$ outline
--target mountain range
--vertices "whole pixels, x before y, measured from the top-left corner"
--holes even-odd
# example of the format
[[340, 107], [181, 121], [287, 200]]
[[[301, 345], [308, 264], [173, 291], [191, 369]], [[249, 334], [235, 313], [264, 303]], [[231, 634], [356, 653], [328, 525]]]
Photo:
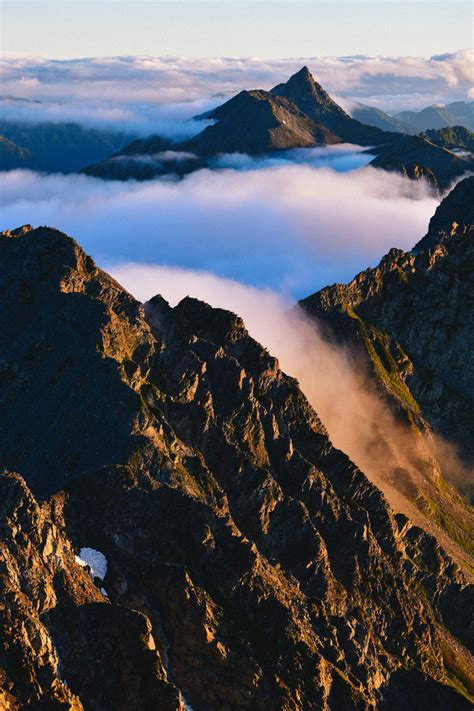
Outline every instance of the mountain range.
[[83, 169], [86, 174], [109, 179], [145, 179], [169, 173], [181, 175], [206, 166], [212, 166], [212, 160], [221, 153], [265, 154], [295, 148], [348, 143], [366, 146], [377, 157], [371, 162], [376, 167], [399, 172], [413, 179], [425, 178], [437, 192], [446, 190], [455, 179], [472, 169], [472, 158], [469, 152], [460, 156], [444, 146], [433, 142], [425, 135], [411, 136], [393, 131], [389, 132], [357, 121], [346, 113], [313, 78], [306, 66], [284, 83], [277, 85], [269, 92], [261, 90], [243, 91], [215, 109], [197, 117], [215, 121], [192, 139], [179, 143], [165, 142], [161, 136], [139, 140], [105, 160]]
[[380, 109], [357, 102], [352, 102], [349, 112], [352, 117], [368, 125], [377, 127], [383, 130], [396, 131], [413, 135], [432, 129], [439, 129], [460, 126], [474, 132], [474, 102], [457, 101], [446, 105], [435, 105], [427, 107], [419, 111], [403, 111], [390, 115]]
[[16, 168], [26, 168], [48, 172], [76, 172], [89, 162], [99, 161], [129, 144], [133, 137], [130, 133], [110, 131], [88, 128], [76, 123], [54, 123], [50, 122], [28, 123], [12, 121], [0, 121], [0, 170], [8, 170]]
[[429, 129], [437, 129], [456, 126], [462, 126], [474, 132], [474, 102], [469, 102], [457, 101], [444, 106], [436, 105], [425, 108], [418, 112], [412, 111], [405, 111], [395, 114], [395, 118], [411, 125], [419, 131], [425, 131]]
[[[142, 305], [96, 265], [74, 240], [53, 228], [26, 226], [0, 234], [0, 313], [0, 453], [4, 469], [0, 476], [0, 704], [3, 708], [190, 711], [399, 709], [470, 710], [473, 702], [472, 529], [463, 540], [458, 528], [473, 521], [468, 505], [432, 461], [429, 488], [441, 519], [430, 529], [433, 515], [383, 451], [382, 465], [427, 523], [421, 526], [391, 507], [384, 495], [348, 457], [334, 447], [326, 429], [295, 380], [282, 372], [276, 359], [250, 336], [239, 316], [188, 297], [173, 308], [159, 295]], [[461, 181], [439, 207], [426, 234], [410, 253], [392, 249], [377, 268], [359, 274], [349, 285], [334, 285], [304, 300], [301, 307], [338, 341], [353, 343], [365, 357], [381, 396], [414, 430], [404, 449], [439, 434], [455, 440], [467, 462], [472, 455], [472, 321], [474, 233], [472, 219], [474, 177]], [[462, 551], [458, 556], [447, 554], [436, 535], [438, 529]], [[414, 445], [412, 466], [428, 477]], [[333, 116], [334, 124], [356, 130], [347, 119]], [[453, 506], [463, 517], [451, 531]], [[287, 103], [274, 100], [274, 112], [286, 111]]]

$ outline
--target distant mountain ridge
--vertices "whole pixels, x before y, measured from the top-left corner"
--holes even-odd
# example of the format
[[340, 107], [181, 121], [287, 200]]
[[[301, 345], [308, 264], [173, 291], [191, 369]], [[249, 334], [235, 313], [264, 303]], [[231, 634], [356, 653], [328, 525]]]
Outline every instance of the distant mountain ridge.
[[474, 132], [474, 102], [466, 102], [458, 101], [446, 105], [438, 106], [435, 105], [427, 107], [419, 111], [403, 111], [395, 114], [395, 118], [405, 122], [413, 126], [420, 132], [432, 129], [438, 129], [460, 125]]
[[16, 162], [8, 159], [4, 152], [0, 152], [0, 171], [21, 167], [50, 172], [76, 172], [88, 162], [98, 161], [121, 149], [131, 141], [133, 135], [129, 133], [88, 128], [76, 123], [54, 123], [50, 122], [28, 123], [0, 120], [0, 134], [26, 152]]
[[[263, 154], [295, 148], [337, 144], [343, 142], [367, 146], [377, 156], [371, 163], [376, 167], [399, 172], [413, 179], [425, 178], [437, 192], [448, 188], [454, 180], [472, 168], [470, 156], [459, 156], [423, 136], [411, 136], [366, 125], [352, 118], [315, 80], [307, 67], [303, 67], [285, 83], [278, 84], [269, 92], [261, 90], [243, 91], [216, 108], [196, 118], [214, 119], [215, 123], [205, 128], [192, 139], [179, 143], [166, 142], [159, 136], [137, 141], [105, 160], [82, 169], [84, 173], [107, 179], [145, 179], [169, 173], [184, 175], [197, 169], [212, 165], [212, 158], [223, 153]], [[164, 161], [159, 155], [154, 162], [152, 156], [165, 149], [179, 153], [193, 153], [194, 159]]]
[[350, 116], [364, 124], [378, 128], [385, 131], [393, 131], [413, 135], [419, 133], [418, 129], [406, 122], [387, 113], [381, 109], [358, 102], [351, 102], [351, 107], [348, 111]]

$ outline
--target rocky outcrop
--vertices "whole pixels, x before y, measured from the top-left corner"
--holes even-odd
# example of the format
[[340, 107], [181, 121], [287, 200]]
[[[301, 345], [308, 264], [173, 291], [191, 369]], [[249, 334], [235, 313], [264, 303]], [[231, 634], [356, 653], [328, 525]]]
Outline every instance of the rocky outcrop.
[[[439, 206], [431, 221], [427, 235], [409, 252], [393, 249], [384, 257], [376, 268], [364, 271], [348, 284], [328, 287], [300, 302], [306, 312], [324, 320], [343, 338], [357, 332], [361, 338], [364, 329], [378, 328], [379, 335], [367, 339], [372, 343], [378, 338], [379, 360], [384, 361], [385, 372], [400, 376], [434, 428], [461, 447], [472, 457], [474, 406], [472, 387], [474, 368], [472, 357], [474, 346], [471, 318], [474, 302], [472, 259], [474, 247], [473, 209], [474, 181], [472, 177], [461, 181]], [[385, 344], [386, 353], [381, 352]]]
[[385, 143], [398, 136], [372, 126], [368, 126], [354, 119], [342, 109], [313, 77], [308, 68], [305, 66], [284, 83], [276, 86], [270, 91], [274, 94], [285, 97], [295, 103], [297, 107], [313, 120], [321, 123], [338, 135], [343, 141], [370, 146]]
[[[302, 709], [399, 708], [402, 703], [419, 708], [469, 708], [472, 631], [466, 627], [472, 596], [467, 581], [436, 540], [390, 509], [382, 494], [343, 453], [333, 448], [324, 427], [295, 382], [280, 371], [277, 361], [249, 336], [240, 317], [189, 298], [172, 308], [159, 296], [142, 306], [94, 264], [73, 240], [51, 228], [23, 228], [0, 236], [1, 365], [0, 449], [3, 465], [19, 474], [3, 474], [1, 548], [2, 654], [0, 658], [0, 697], [13, 708], [162, 709]], [[105, 579], [93, 578], [78, 555], [86, 547], [100, 552], [108, 562]]]
[[415, 136], [402, 136], [398, 139], [394, 140], [388, 144], [372, 149], [376, 156], [370, 164], [375, 167], [397, 172], [413, 180], [423, 179], [440, 194], [450, 188], [455, 180], [467, 172], [472, 171], [474, 167], [474, 163], [468, 155], [463, 157], [452, 152], [438, 142], [433, 142], [423, 135]]

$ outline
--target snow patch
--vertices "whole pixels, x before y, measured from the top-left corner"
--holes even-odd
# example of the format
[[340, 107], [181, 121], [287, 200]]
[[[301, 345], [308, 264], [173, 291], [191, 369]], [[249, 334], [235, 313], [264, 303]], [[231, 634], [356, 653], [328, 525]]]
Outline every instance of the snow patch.
[[102, 580], [105, 578], [107, 571], [107, 558], [99, 551], [89, 547], [85, 547], [80, 549], [79, 555], [74, 556], [76, 561], [81, 567], [90, 566], [90, 573], [92, 580], [96, 577]]

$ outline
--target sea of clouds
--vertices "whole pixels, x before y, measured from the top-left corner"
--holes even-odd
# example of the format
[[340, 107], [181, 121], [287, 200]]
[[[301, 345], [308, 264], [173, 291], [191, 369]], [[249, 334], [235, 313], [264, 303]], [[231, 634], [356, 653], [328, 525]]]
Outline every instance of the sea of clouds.
[[[83, 175], [47, 175], [21, 170], [0, 174], [0, 204], [3, 225], [10, 228], [26, 223], [54, 226], [71, 235], [106, 269], [125, 262], [151, 263], [205, 271], [249, 285], [269, 288], [293, 298], [302, 297], [330, 283], [351, 278], [357, 271], [377, 262], [392, 246], [409, 250], [424, 233], [437, 202], [422, 182], [413, 182], [368, 166], [342, 172], [326, 166], [331, 147], [322, 154], [323, 168], [310, 163], [265, 165], [252, 169], [253, 158], [243, 170], [242, 155], [240, 167], [198, 171], [181, 180], [157, 179], [146, 182], [109, 182]], [[336, 161], [344, 155], [338, 146], [334, 152]], [[361, 157], [355, 151], [353, 159], [355, 166]], [[343, 159], [350, 164], [349, 152]]]
[[391, 112], [407, 109], [419, 109], [428, 105], [472, 98], [472, 68], [474, 53], [471, 49], [457, 52], [430, 57], [385, 57], [381, 56], [319, 57], [273, 60], [254, 58], [198, 58], [138, 56], [63, 60], [3, 57], [0, 61], [2, 82], [0, 104], [0, 120], [47, 121], [75, 121], [88, 126], [130, 131], [138, 135], [160, 133], [181, 138], [191, 135], [202, 128], [200, 123], [186, 120], [213, 107], [240, 90], [255, 88], [270, 89], [306, 64], [320, 83], [342, 102], [360, 101]]

